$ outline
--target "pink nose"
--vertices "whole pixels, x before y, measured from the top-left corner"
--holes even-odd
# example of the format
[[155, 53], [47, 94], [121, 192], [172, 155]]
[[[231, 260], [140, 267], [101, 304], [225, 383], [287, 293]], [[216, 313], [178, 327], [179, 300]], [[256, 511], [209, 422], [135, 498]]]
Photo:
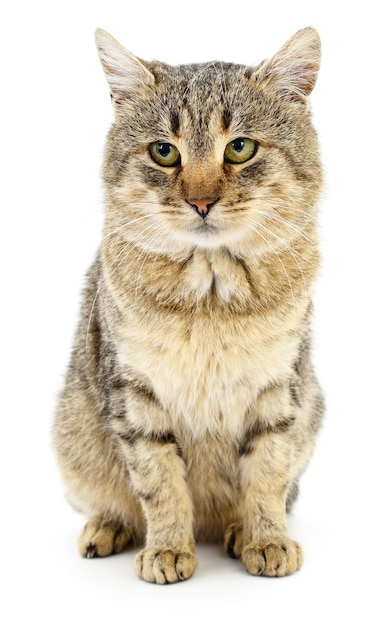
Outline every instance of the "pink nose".
[[198, 213], [201, 217], [205, 218], [209, 212], [213, 205], [217, 200], [217, 198], [204, 198], [200, 199], [188, 199], [187, 201]]

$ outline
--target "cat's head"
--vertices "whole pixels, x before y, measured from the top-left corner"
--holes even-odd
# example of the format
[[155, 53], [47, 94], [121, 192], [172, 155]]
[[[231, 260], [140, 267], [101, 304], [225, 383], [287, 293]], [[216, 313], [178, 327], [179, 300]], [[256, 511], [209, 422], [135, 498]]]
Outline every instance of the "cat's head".
[[223, 246], [240, 251], [275, 250], [290, 243], [309, 229], [321, 186], [321, 175], [316, 136], [311, 124], [307, 99], [315, 84], [320, 62], [320, 39], [312, 27], [297, 32], [273, 57], [256, 67], [217, 62], [172, 67], [160, 62], [145, 62], [135, 57], [102, 29], [96, 32], [97, 49], [110, 87], [115, 114], [115, 120], [108, 138], [104, 169], [109, 218], [121, 231], [121, 236], [152, 252], [166, 252], [195, 247], [216, 248]]

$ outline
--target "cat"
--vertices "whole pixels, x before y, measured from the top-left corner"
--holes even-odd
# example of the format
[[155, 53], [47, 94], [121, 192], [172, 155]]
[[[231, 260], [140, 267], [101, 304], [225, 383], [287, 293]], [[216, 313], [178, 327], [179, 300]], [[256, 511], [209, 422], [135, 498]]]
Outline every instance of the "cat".
[[320, 38], [311, 26], [296, 33], [275, 55], [255, 67], [223, 62], [171, 66], [136, 58], [103, 29], [96, 32], [97, 49], [110, 89], [115, 118], [107, 139], [103, 170], [106, 210], [101, 245], [86, 279], [80, 320], [64, 385], [59, 394], [53, 429], [53, 444], [69, 502], [89, 517], [77, 544], [80, 554], [88, 558], [118, 553], [128, 544], [140, 545], [134, 567], [141, 580], [162, 584], [190, 579], [197, 565], [195, 542], [221, 542], [230, 557], [240, 559], [250, 575], [287, 576], [300, 568], [303, 559], [301, 546], [288, 535], [287, 515], [297, 495], [299, 479], [312, 454], [324, 411], [323, 395], [311, 364], [312, 293], [320, 262], [317, 228], [317, 208], [322, 188], [322, 168], [308, 100], [316, 82], [320, 61]]

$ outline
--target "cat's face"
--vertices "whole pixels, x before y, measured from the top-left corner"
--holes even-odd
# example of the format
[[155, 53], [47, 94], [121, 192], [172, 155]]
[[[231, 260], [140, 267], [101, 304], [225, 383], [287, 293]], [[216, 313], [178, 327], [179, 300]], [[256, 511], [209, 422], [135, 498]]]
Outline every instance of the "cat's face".
[[[109, 136], [105, 165], [105, 180], [110, 202], [109, 216], [121, 225], [122, 236], [151, 251], [164, 252], [198, 247], [214, 249], [223, 246], [237, 250], [278, 249], [305, 231], [320, 189], [321, 179], [315, 134], [310, 123], [306, 97], [315, 82], [317, 68], [314, 58], [308, 59], [309, 48], [315, 58], [317, 39], [310, 28], [303, 38], [306, 54], [297, 52], [300, 46], [291, 44], [291, 57], [285, 52], [256, 68], [220, 63], [172, 67], [159, 63], [143, 64], [102, 32], [97, 37], [102, 61], [112, 90], [116, 119]], [[301, 66], [294, 76], [292, 63]], [[286, 78], [287, 71], [291, 73], [290, 84]]]

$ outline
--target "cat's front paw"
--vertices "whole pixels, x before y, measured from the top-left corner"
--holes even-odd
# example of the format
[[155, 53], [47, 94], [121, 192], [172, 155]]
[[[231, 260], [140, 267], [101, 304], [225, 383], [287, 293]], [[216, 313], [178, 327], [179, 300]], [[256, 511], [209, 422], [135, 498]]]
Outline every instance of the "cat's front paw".
[[159, 584], [174, 583], [186, 580], [191, 577], [195, 570], [197, 565], [197, 559], [194, 553], [188, 552], [179, 552], [172, 549], [149, 548], [144, 550], [137, 554], [135, 562], [135, 570], [137, 575], [145, 581]]
[[254, 543], [244, 548], [241, 555], [241, 559], [247, 570], [250, 574], [258, 576], [264, 576], [277, 577], [289, 575], [295, 572], [301, 567], [303, 560], [302, 550], [299, 544], [289, 539], [273, 540], [269, 542], [264, 542]]

